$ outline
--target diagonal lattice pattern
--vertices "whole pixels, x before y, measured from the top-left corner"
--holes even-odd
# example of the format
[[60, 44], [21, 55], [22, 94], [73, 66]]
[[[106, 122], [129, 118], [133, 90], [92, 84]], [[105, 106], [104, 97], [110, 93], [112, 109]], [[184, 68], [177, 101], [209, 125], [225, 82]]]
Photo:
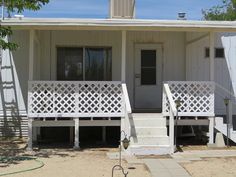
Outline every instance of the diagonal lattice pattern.
[[[175, 101], [179, 99], [181, 101], [181, 105], [179, 108], [179, 115], [181, 115], [181, 113], [186, 113], [185, 115], [190, 114], [188, 115], [195, 116], [199, 116], [202, 114], [207, 115], [207, 114], [211, 115], [214, 114], [214, 93], [215, 87], [213, 82], [190, 81], [171, 81], [166, 83], [170, 86], [169, 87], [174, 101]], [[167, 113], [168, 114], [170, 108], [168, 99], [165, 92], [163, 92], [163, 114]]]
[[79, 82], [61, 81], [29, 81], [28, 104], [28, 116], [31, 117], [120, 117], [125, 115], [125, 110], [123, 91], [121, 82], [110, 81], [108, 82], [90, 82], [84, 81]]

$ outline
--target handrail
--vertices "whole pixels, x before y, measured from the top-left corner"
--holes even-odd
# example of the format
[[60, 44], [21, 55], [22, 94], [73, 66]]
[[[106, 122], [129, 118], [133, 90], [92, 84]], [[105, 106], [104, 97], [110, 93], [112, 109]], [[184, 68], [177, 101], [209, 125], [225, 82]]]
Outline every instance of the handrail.
[[129, 114], [133, 113], [132, 112], [131, 106], [128, 94], [127, 87], [125, 83], [122, 83], [122, 87], [124, 98], [126, 109], [127, 113]]
[[170, 104], [171, 109], [173, 112], [175, 116], [177, 112], [176, 106], [171, 93], [169, 86], [167, 83], [164, 83], [164, 91], [165, 91]]

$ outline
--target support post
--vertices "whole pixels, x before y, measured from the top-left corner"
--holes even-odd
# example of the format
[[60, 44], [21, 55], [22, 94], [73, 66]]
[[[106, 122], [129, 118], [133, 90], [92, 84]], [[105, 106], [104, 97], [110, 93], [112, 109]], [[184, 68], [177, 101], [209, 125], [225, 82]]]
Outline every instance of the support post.
[[104, 125], [102, 128], [102, 139], [103, 143], [106, 143], [106, 127]]
[[74, 145], [74, 149], [80, 149], [79, 142], [79, 118], [74, 118], [75, 126], [75, 136]]
[[28, 145], [27, 150], [30, 151], [32, 151], [33, 145], [33, 134], [32, 130], [33, 124], [32, 126], [33, 120], [32, 118], [28, 118], [28, 143], [27, 141]]
[[172, 112], [173, 111], [170, 111], [169, 124], [169, 130], [170, 144], [170, 148], [171, 148], [170, 152], [171, 154], [175, 152], [175, 148], [174, 139], [175, 138], [174, 135], [174, 125], [175, 127], [174, 122], [174, 116]]
[[122, 52], [121, 65], [121, 80], [124, 84], [126, 80], [126, 31], [123, 30], [122, 33], [122, 50], [121, 54]]
[[214, 62], [215, 64], [214, 60], [215, 56], [214, 57], [215, 50], [215, 46], [214, 48], [215, 44], [215, 39], [214, 32], [210, 32], [210, 58], [209, 56], [210, 60], [210, 81], [214, 81], [214, 67], [215, 69], [214, 64], [215, 66]]
[[35, 32], [34, 30], [30, 30], [29, 41], [29, 80], [31, 81], [33, 80], [34, 64], [34, 44]]
[[209, 142], [207, 143], [212, 144], [214, 144], [214, 117], [209, 117], [209, 130], [208, 134], [209, 138]]

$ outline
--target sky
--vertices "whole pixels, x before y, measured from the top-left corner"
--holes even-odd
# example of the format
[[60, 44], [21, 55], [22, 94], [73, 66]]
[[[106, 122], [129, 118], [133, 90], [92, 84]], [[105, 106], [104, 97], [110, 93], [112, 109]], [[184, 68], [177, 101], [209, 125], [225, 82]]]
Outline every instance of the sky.
[[[221, 4], [222, 0], [136, 0], [136, 18], [143, 19], [176, 19], [178, 12], [187, 12], [187, 19], [192, 20], [202, 20], [202, 9], [207, 9], [215, 5]], [[50, 0], [49, 4], [45, 5], [40, 11], [35, 12], [31, 12], [27, 11], [23, 13], [26, 17], [34, 17], [69, 18], [108, 18], [109, 0]]]

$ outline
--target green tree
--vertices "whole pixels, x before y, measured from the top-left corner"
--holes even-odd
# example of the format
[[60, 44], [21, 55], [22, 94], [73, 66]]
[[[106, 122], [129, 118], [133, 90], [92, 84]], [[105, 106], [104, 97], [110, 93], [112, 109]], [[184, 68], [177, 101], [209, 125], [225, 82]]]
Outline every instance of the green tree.
[[232, 21], [236, 20], [236, 0], [222, 0], [222, 5], [218, 5], [211, 7], [213, 8], [207, 9], [202, 11], [204, 21], [205, 20], [209, 20], [226, 21]]
[[[3, 2], [7, 12], [10, 16], [13, 13], [20, 13], [24, 11], [25, 10], [29, 10], [36, 11], [40, 9], [41, 7], [49, 2], [49, 0], [4, 0]], [[12, 31], [10, 27], [6, 27], [1, 25], [1, 20], [0, 23], [0, 47], [4, 49], [7, 49], [14, 50], [18, 47], [17, 44], [16, 44], [12, 42], [7, 42], [4, 40], [6, 36], [8, 36], [12, 35]], [[0, 5], [2, 5], [1, 2]]]

